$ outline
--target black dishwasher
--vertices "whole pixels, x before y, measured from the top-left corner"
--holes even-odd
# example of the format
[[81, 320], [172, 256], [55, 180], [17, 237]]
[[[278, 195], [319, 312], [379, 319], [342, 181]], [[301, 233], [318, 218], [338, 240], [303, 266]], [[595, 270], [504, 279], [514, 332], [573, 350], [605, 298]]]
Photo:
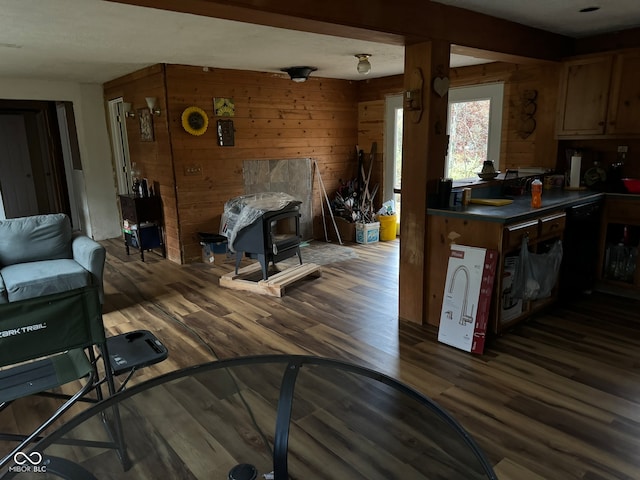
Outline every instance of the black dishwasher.
[[563, 237], [563, 257], [560, 275], [560, 299], [571, 299], [586, 293], [590, 293], [595, 284], [598, 254], [598, 245], [602, 207], [601, 200], [568, 207], [566, 211], [566, 225]]

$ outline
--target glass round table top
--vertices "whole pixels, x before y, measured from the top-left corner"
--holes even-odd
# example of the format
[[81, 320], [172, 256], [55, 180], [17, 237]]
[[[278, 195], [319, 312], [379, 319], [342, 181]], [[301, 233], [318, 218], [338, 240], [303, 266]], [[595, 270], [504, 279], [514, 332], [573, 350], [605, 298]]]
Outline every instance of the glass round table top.
[[475, 442], [453, 417], [427, 397], [386, 375], [345, 362], [306, 356], [272, 355], [221, 360], [170, 373], [144, 382], [100, 402], [75, 417], [25, 452], [20, 452], [3, 472], [7, 478], [125, 479], [217, 479], [250, 480], [254, 478], [295, 479], [404, 479], [496, 479], [490, 463]]

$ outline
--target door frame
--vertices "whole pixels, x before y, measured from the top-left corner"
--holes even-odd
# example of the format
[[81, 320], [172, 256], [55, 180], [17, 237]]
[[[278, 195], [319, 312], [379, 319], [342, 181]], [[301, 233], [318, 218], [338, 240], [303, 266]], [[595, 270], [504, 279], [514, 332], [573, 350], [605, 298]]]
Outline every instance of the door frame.
[[73, 141], [71, 135], [75, 133], [75, 124], [72, 132], [70, 127], [69, 116], [73, 111], [69, 112], [68, 110], [74, 108], [70, 102], [58, 102], [56, 105], [56, 111], [59, 129], [60, 147], [64, 169], [64, 176], [66, 180], [66, 197], [68, 201], [68, 214], [70, 215], [72, 226], [75, 230], [85, 231], [82, 222], [82, 218], [80, 213], [79, 202], [76, 193], [76, 182], [74, 181], [75, 171], [74, 163], [81, 167], [79, 156], [79, 152], [74, 152]]
[[394, 119], [396, 110], [403, 107], [403, 94], [385, 95], [385, 126], [384, 159], [384, 171], [383, 194], [383, 199], [393, 198], [394, 190], [394, 174], [395, 160], [394, 149], [396, 141], [395, 134], [396, 131]]
[[131, 168], [126, 123], [126, 119], [123, 110], [123, 98], [119, 97], [108, 101], [109, 120], [110, 124], [111, 140], [113, 148], [114, 169], [116, 173], [118, 192], [120, 194], [126, 194], [131, 192], [132, 179], [131, 178]]
[[0, 127], [2, 131], [0, 143], [3, 147], [0, 162], [0, 170], [3, 174], [0, 178], [0, 195], [3, 199], [2, 208], [2, 218], [13, 218], [33, 215], [38, 213], [38, 202], [33, 172], [33, 164], [30, 153], [25, 114], [18, 112], [14, 113], [0, 113]]
[[[396, 131], [395, 115], [397, 110], [403, 108], [403, 93], [398, 94], [390, 94], [385, 96], [385, 111], [384, 144], [383, 187], [382, 193], [384, 202], [385, 199], [395, 199], [395, 195], [401, 195], [401, 189], [395, 188], [395, 161]], [[398, 222], [401, 221], [398, 214]]]
[[[33, 148], [29, 148], [29, 162], [36, 164], [43, 174], [35, 185], [36, 189], [49, 190], [46, 195], [49, 205], [38, 205], [38, 213], [66, 213], [74, 223], [79, 220], [73, 217], [70, 201], [70, 194], [73, 184], [68, 182], [67, 172], [71, 167], [67, 166], [63, 157], [62, 136], [63, 132], [69, 139], [72, 145], [77, 142], [72, 106], [72, 102], [61, 102], [68, 105], [65, 126], [60, 125], [56, 105], [60, 102], [41, 100], [22, 100], [0, 99], [0, 113], [21, 115], [25, 121], [30, 144]], [[6, 218], [5, 205], [0, 201], [1, 208], [0, 214]], [[80, 165], [79, 153], [72, 150], [74, 159]], [[43, 175], [49, 178], [44, 179]]]

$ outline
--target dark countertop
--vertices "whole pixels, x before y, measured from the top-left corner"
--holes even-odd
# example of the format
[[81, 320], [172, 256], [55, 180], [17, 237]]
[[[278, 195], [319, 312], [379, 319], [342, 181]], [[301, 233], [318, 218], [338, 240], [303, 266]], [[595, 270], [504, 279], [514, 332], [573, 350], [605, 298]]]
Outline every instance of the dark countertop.
[[[468, 219], [469, 220], [503, 223], [511, 223], [523, 221], [577, 205], [605, 199], [605, 193], [586, 190], [574, 191], [557, 190], [544, 190], [542, 196], [542, 207], [535, 209], [530, 206], [531, 200], [530, 195], [525, 195], [505, 198], [513, 198], [514, 203], [503, 206], [492, 206], [471, 204], [465, 207], [448, 208], [444, 209], [428, 208], [426, 214]], [[624, 197], [634, 197], [640, 199], [640, 195], [624, 195]]]

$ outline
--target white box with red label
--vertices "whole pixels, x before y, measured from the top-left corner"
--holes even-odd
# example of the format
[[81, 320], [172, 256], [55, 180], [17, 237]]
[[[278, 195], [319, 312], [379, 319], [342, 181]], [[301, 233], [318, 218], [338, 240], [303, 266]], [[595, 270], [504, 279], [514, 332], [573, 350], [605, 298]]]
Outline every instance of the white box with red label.
[[484, 348], [492, 294], [497, 262], [497, 251], [481, 248], [452, 244], [451, 246], [444, 291], [438, 336], [439, 341], [472, 353], [482, 353]]

